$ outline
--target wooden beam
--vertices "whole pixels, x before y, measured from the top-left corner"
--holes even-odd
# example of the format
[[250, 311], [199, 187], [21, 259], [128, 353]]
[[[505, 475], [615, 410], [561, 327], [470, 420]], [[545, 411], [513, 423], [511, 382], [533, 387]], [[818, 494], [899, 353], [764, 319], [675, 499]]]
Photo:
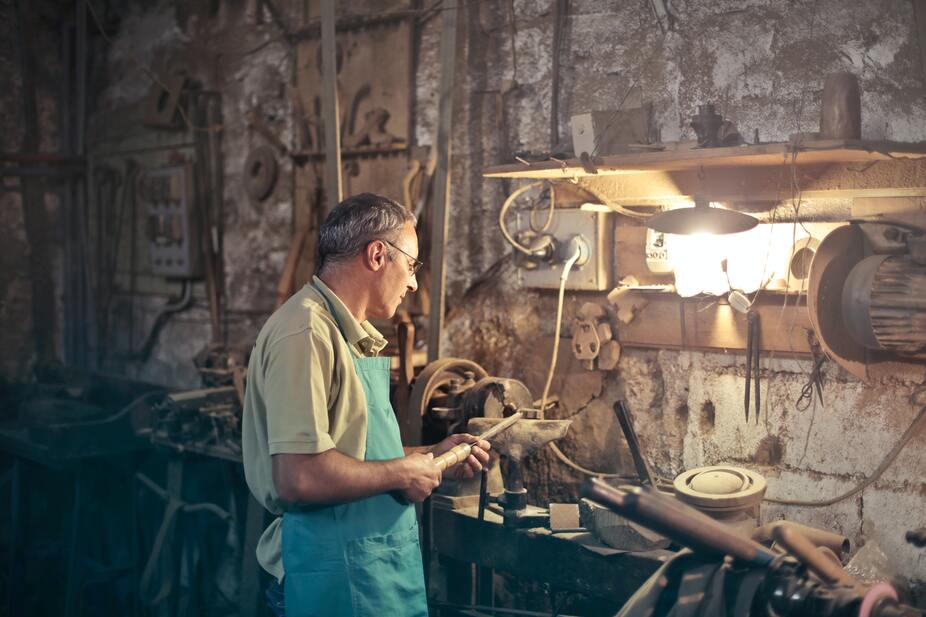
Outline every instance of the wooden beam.
[[450, 194], [450, 174], [454, 75], [455, 68], [457, 26], [459, 7], [458, 0], [448, 0], [442, 8], [443, 27], [441, 43], [441, 76], [439, 90], [439, 112], [437, 142], [437, 164], [433, 186], [434, 194], [433, 201], [434, 207], [431, 232], [430, 285], [431, 302], [429, 316], [428, 347], [428, 361], [432, 362], [440, 356], [440, 335], [442, 330], [445, 308], [445, 254]]
[[342, 190], [338, 93], [337, 60], [335, 30], [335, 0], [321, 0], [321, 20], [322, 42], [321, 46], [323, 87], [322, 96], [322, 110], [325, 134], [326, 168], [325, 177], [326, 211], [330, 212], [342, 199]]

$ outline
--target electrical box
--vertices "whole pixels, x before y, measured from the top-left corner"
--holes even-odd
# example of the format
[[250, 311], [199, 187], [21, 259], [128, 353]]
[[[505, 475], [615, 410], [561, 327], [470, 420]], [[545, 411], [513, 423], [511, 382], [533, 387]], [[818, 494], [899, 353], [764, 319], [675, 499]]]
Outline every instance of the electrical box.
[[[570, 242], [575, 236], [581, 236], [590, 253], [582, 265], [573, 265], [567, 280], [566, 289], [602, 291], [612, 289], [613, 226], [610, 218], [611, 212], [590, 211], [579, 209], [556, 209], [550, 227], [541, 233], [550, 234], [554, 240], [554, 251], [551, 260], [530, 260], [519, 263], [519, 276], [522, 286], [558, 290], [564, 263], [568, 258]], [[520, 211], [517, 215], [517, 232], [531, 230], [529, 211]], [[545, 220], [545, 214], [538, 214], [535, 219]]]
[[192, 164], [143, 170], [139, 176], [138, 185], [138, 195], [147, 215], [147, 231], [152, 274], [172, 278], [198, 278], [201, 274], [200, 241], [197, 224], [194, 218], [194, 174]]

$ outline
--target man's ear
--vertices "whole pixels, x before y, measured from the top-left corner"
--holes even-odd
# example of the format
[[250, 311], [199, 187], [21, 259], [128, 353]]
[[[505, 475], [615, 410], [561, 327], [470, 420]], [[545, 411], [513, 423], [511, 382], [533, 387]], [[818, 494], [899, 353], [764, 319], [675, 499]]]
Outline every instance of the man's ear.
[[371, 271], [378, 271], [385, 267], [388, 257], [386, 246], [382, 241], [374, 240], [368, 244], [365, 250], [365, 264]]

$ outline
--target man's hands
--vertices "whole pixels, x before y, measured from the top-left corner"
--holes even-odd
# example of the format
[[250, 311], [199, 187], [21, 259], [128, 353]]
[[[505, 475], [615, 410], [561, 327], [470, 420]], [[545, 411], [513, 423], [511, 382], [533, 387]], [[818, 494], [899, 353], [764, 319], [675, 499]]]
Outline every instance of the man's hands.
[[433, 463], [433, 454], [429, 453], [414, 452], [406, 456], [402, 460], [404, 464], [404, 470], [405, 485], [402, 489], [402, 495], [410, 502], [419, 503], [425, 500], [440, 483], [441, 479], [441, 470]]
[[442, 474], [433, 461], [434, 458], [460, 444], [472, 444], [471, 454], [464, 460], [447, 470], [447, 476], [456, 479], [471, 478], [490, 462], [488, 452], [490, 443], [469, 434], [453, 434], [425, 451], [411, 451], [402, 459], [404, 484], [401, 493], [408, 501], [416, 503], [424, 501], [440, 483]]
[[447, 476], [456, 479], [471, 478], [490, 462], [488, 451], [491, 447], [488, 441], [466, 433], [451, 435], [432, 447], [431, 451], [436, 457], [458, 445], [466, 443], [473, 445], [470, 455], [464, 460], [447, 470]]

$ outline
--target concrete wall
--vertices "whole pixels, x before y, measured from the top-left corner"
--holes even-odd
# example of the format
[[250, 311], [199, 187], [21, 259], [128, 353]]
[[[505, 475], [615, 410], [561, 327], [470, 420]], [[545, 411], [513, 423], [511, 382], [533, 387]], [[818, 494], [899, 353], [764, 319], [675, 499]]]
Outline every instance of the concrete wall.
[[[864, 138], [926, 140], [926, 107], [911, 3], [894, 1], [674, 1], [675, 29], [663, 34], [648, 2], [571, 1], [562, 48], [559, 133], [568, 145], [570, 115], [617, 106], [633, 83], [639, 89], [627, 101], [653, 100], [664, 140], [693, 138], [688, 121], [699, 103], [711, 101], [750, 138], [756, 129], [763, 141], [786, 139], [791, 132], [816, 130], [823, 76], [844, 69], [860, 76]], [[808, 361], [772, 361], [765, 367], [764, 413], [759, 426], [742, 422], [742, 355], [627, 349], [615, 371], [587, 373], [563, 350], [554, 389], [564, 402], [559, 413], [576, 421], [562, 448], [580, 464], [606, 471], [630, 471], [610, 405], [622, 397], [633, 413], [645, 450], [662, 476], [703, 464], [731, 462], [758, 469], [770, 479], [769, 496], [815, 499], [843, 492], [872, 472], [923, 404], [909, 402], [917, 379], [861, 384], [830, 363], [826, 369], [825, 406], [798, 412], [794, 405], [810, 367]], [[483, 167], [507, 161], [515, 150], [550, 150], [552, 2], [515, 0], [511, 27], [508, 2], [465, 2], [462, 7], [454, 118], [451, 228], [449, 244], [447, 354], [475, 359], [495, 374], [523, 379], [539, 397], [546, 369], [555, 308], [553, 294], [520, 289], [495, 222], [502, 198], [518, 184], [481, 178]], [[160, 1], [128, 5], [99, 79], [101, 92], [95, 120], [104, 126], [117, 110], [140, 102], [150, 83], [132, 58], [155, 70], [174, 57], [186, 62], [207, 88], [222, 91], [224, 107], [226, 266], [232, 339], [254, 335], [269, 311], [291, 233], [291, 187], [286, 168], [273, 198], [258, 209], [242, 196], [241, 171], [247, 150], [260, 139], [247, 129], [242, 115], [257, 102], [278, 131], [289, 134], [283, 87], [291, 78], [293, 56], [265, 15], [257, 15], [251, 2], [192, 3]], [[765, 505], [764, 519], [785, 517], [845, 532], [856, 544], [877, 541], [901, 574], [926, 581], [924, 554], [903, 543], [903, 531], [926, 524], [926, 436], [917, 436], [880, 480], [856, 497], [826, 508]], [[196, 288], [197, 307], [170, 322], [151, 362], [135, 370], [138, 375], [180, 386], [197, 385], [189, 357], [209, 340], [204, 292]], [[416, 143], [435, 142], [441, 18], [439, 13], [420, 26], [414, 114]], [[582, 478], [544, 452], [532, 461], [529, 481], [536, 500], [573, 500]], [[149, 295], [135, 305], [139, 323], [149, 326], [169, 290], [152, 283]], [[23, 244], [13, 216], [0, 226], [3, 237]], [[579, 304], [596, 296], [567, 294], [566, 324]], [[300, 19], [302, 3], [276, 1], [290, 20]], [[4, 325], [16, 305], [12, 290], [4, 304]], [[7, 375], [24, 357], [15, 354], [3, 364]], [[509, 79], [516, 87], [499, 96]]]

